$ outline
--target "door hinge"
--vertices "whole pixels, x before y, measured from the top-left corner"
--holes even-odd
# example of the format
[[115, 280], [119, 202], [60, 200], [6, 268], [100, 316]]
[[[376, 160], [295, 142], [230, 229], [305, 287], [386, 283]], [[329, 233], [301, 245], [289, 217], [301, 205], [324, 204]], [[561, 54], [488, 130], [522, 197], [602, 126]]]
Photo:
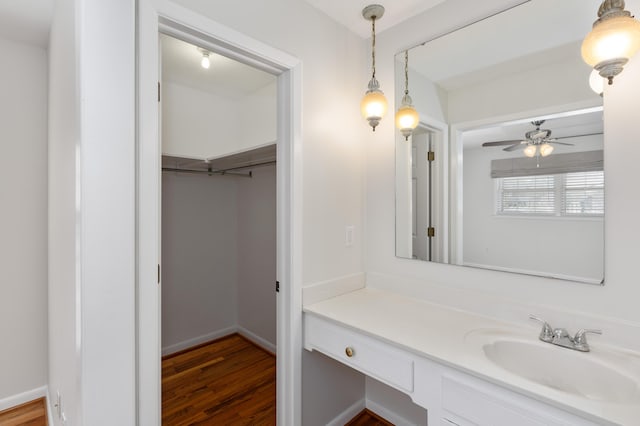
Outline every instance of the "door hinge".
[[434, 237], [435, 235], [435, 228], [433, 227], [428, 227], [427, 230], [427, 236], [430, 237]]
[[160, 264], [158, 264], [157, 267], [157, 283], [160, 284], [161, 277], [161, 273]]
[[427, 155], [427, 161], [431, 162], [435, 160], [435, 153], [433, 151], [429, 151]]
[[157, 84], [157, 99], [159, 103], [161, 100], [161, 84], [159, 81]]
[[276, 292], [279, 292], [280, 290], [280, 285], [279, 281], [276, 281]]

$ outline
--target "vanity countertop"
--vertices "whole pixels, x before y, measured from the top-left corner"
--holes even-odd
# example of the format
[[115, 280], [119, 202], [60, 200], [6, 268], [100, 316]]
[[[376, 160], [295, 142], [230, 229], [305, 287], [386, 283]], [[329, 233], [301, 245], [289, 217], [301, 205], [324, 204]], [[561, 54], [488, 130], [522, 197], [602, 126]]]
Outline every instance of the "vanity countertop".
[[[303, 310], [308, 315], [316, 315], [376, 338], [389, 344], [512, 390], [584, 417], [599, 424], [640, 425], [640, 390], [636, 391], [631, 403], [624, 404], [583, 398], [547, 387], [525, 379], [495, 365], [484, 356], [481, 346], [467, 338], [474, 330], [490, 329], [538, 338], [539, 326], [530, 327], [498, 320], [434, 304], [430, 302], [376, 289], [365, 288], [305, 306]], [[593, 353], [598, 350], [599, 343], [595, 341], [591, 344]], [[634, 358], [640, 355], [633, 353], [628, 353]], [[579, 354], [588, 357], [589, 353]]]

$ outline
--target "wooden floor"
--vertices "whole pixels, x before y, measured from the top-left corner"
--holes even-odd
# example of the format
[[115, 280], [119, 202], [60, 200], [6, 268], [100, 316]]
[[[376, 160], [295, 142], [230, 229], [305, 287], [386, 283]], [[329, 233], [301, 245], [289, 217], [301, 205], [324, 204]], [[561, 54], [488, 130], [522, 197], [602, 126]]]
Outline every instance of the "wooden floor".
[[357, 416], [344, 426], [394, 426], [394, 425], [371, 411], [367, 409], [365, 409]]
[[4, 411], [0, 412], [0, 425], [5, 426], [47, 426], [47, 422], [44, 398], [38, 399]]
[[[162, 358], [162, 426], [203, 425], [275, 425], [276, 381], [276, 373], [275, 356], [256, 346], [238, 334], [230, 336], [175, 354]], [[347, 426], [394, 426], [369, 410], [365, 410], [347, 424]]]
[[166, 426], [194, 425], [275, 425], [276, 384], [276, 363], [275, 356], [254, 345], [239, 335], [235, 334], [205, 345], [164, 358], [162, 362], [162, 424]]

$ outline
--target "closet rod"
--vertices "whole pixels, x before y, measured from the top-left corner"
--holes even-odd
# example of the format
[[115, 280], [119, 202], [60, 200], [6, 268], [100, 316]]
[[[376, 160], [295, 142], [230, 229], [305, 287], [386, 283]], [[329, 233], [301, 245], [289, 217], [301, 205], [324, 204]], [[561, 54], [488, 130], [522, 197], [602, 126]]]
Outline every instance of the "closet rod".
[[243, 173], [239, 173], [229, 172], [225, 170], [210, 170], [212, 171], [204, 170], [183, 169], [175, 168], [163, 167], [162, 170], [164, 172], [175, 172], [179, 173], [202, 174], [206, 174], [210, 176], [213, 175], [230, 176], [241, 177], [252, 178], [252, 172], [246, 173], [248, 174]]

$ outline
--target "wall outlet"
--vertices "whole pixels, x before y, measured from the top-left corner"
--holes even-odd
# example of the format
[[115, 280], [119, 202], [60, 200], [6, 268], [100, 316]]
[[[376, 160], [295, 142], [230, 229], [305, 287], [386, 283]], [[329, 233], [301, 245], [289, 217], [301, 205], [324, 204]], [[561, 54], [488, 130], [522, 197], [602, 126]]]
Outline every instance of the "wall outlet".
[[345, 247], [349, 247], [353, 246], [354, 242], [354, 227], [353, 225], [349, 225], [345, 227]]

